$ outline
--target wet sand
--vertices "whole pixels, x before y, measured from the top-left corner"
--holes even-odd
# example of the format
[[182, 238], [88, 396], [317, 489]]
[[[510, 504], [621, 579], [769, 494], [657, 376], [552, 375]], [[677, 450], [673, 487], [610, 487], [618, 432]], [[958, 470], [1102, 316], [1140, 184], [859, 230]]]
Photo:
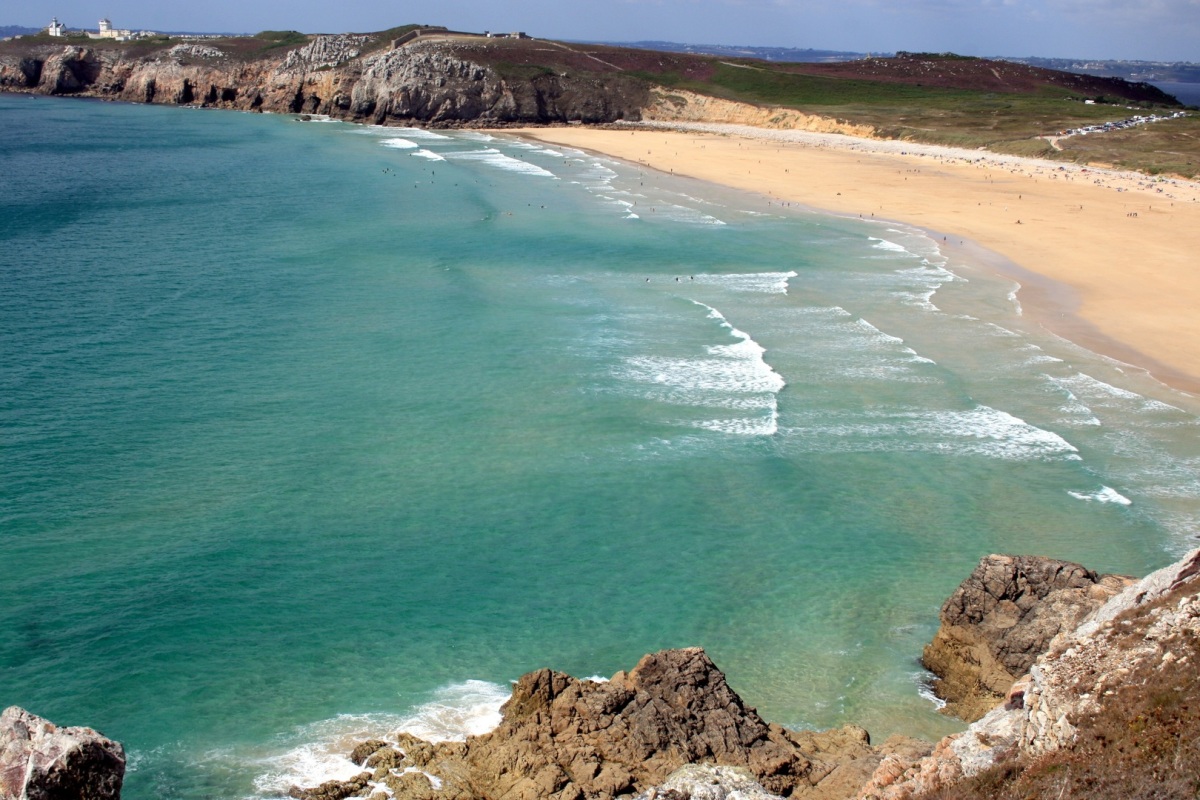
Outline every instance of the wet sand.
[[990, 267], [1022, 283], [1019, 298], [1025, 311], [1052, 331], [1092, 350], [1146, 370], [1160, 381], [1187, 392], [1200, 393], [1200, 187], [1198, 183], [967, 150], [803, 132], [693, 123], [689, 129], [638, 127], [627, 130], [572, 127], [527, 129], [516, 132], [543, 142], [594, 151], [651, 168], [759, 193], [767, 204], [791, 203], [856, 217], [896, 221], [924, 228], [951, 249], [959, 246]]

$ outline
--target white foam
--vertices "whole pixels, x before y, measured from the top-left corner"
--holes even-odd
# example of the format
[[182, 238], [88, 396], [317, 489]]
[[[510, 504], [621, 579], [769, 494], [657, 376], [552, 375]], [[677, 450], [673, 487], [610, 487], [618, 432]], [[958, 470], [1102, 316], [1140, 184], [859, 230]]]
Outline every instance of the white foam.
[[1057, 434], [1034, 426], [1006, 412], [982, 404], [971, 409], [930, 411], [916, 409], [859, 413], [840, 423], [826, 413], [816, 419], [811, 426], [790, 426], [782, 430], [792, 440], [800, 440], [805, 448], [817, 451], [871, 452], [885, 451], [930, 452], [958, 455], [975, 455], [1008, 460], [1024, 460], [1054, 458], [1079, 459], [1077, 448]]
[[652, 205], [653, 212], [657, 217], [680, 223], [722, 226], [728, 224], [722, 220], [697, 210], [683, 206], [671, 204]]
[[355, 126], [348, 128], [347, 132], [358, 135], [381, 136], [394, 136], [401, 131], [406, 138], [415, 138], [431, 140], [448, 140], [452, 137], [420, 128], [406, 127], [396, 127], [372, 125], [370, 126]]
[[778, 417], [777, 394], [787, 383], [764, 359], [765, 349], [748, 334], [734, 327], [717, 309], [697, 301], [691, 302], [706, 310], [708, 318], [717, 321], [737, 342], [705, 346], [706, 357], [646, 356], [627, 358], [617, 378], [645, 386], [649, 398], [675, 405], [697, 408], [718, 408], [742, 413], [717, 419], [683, 421], [678, 424], [719, 432], [740, 435], [772, 435], [777, 431]]
[[292, 786], [313, 787], [330, 780], [349, 780], [361, 773], [363, 769], [349, 760], [348, 755], [358, 742], [371, 738], [379, 738], [387, 729], [391, 719], [385, 716], [357, 715], [344, 715], [307, 726], [297, 734], [302, 743], [281, 754], [268, 755], [258, 760], [263, 771], [254, 779], [254, 787], [263, 797], [287, 796]]
[[935, 417], [936, 428], [939, 432], [979, 443], [966, 448], [972, 451], [1012, 458], [1019, 458], [1076, 453], [1078, 449], [1057, 434], [1034, 426], [1021, 419], [1006, 412], [980, 404], [975, 409], [965, 412], [944, 412]]
[[905, 247], [897, 243], [887, 240], [875, 237], [868, 237], [874, 244], [870, 245], [875, 249], [887, 251], [904, 253], [910, 256], [914, 255]]
[[778, 411], [773, 411], [768, 417], [759, 419], [749, 418], [737, 418], [709, 420], [693, 423], [695, 427], [720, 433], [745, 436], [770, 436], [776, 434], [778, 427]]
[[1067, 492], [1069, 495], [1078, 499], [1090, 502], [1113, 503], [1125, 506], [1131, 505], [1132, 501], [1115, 490], [1107, 486], [1101, 486], [1100, 490], [1090, 493], [1081, 493], [1070, 491]]
[[[396, 732], [405, 731], [428, 741], [463, 741], [469, 735], [480, 735], [494, 729], [500, 722], [500, 707], [510, 696], [510, 689], [488, 682], [472, 680], [444, 687], [436, 692], [433, 700], [418, 707], [409, 714], [342, 715], [305, 726], [290, 738], [300, 742], [285, 752], [265, 755], [251, 763], [261, 770], [254, 782], [255, 789], [263, 797], [286, 796], [291, 786], [312, 787], [330, 780], [348, 780], [362, 773], [362, 768], [349, 760], [348, 755], [356, 744], [370, 738], [392, 741]], [[428, 776], [435, 789], [441, 784], [435, 776]]]
[[494, 729], [501, 722], [500, 707], [511, 695], [510, 688], [484, 681], [470, 680], [462, 683], [453, 684], [438, 690], [433, 700], [418, 707], [413, 713], [401, 718], [392, 730], [413, 734], [419, 738], [434, 742], [447, 741], [463, 741], [466, 737], [484, 734]]
[[419, 147], [416, 143], [406, 139], [400, 138], [381, 139], [380, 144], [385, 147], [396, 149], [415, 149]]
[[547, 155], [560, 158], [564, 156], [562, 152], [546, 147], [527, 142], [515, 142], [510, 145], [515, 148], [535, 153]]
[[1017, 283], [1007, 296], [1009, 301], [1013, 306], [1016, 314], [1019, 316], [1023, 316], [1023, 310], [1018, 298], [1018, 293], [1022, 287], [1021, 284]]
[[474, 161], [495, 168], [510, 172], [540, 177], [556, 178], [555, 174], [536, 165], [505, 154], [494, 148], [486, 148], [481, 150], [448, 152], [444, 154], [445, 158], [460, 161]]
[[839, 306], [826, 307], [814, 306], [795, 308], [795, 313], [814, 316], [827, 316], [843, 318], [852, 316], [849, 311]]
[[[1059, 411], [1068, 415], [1067, 421], [1076, 424], [1081, 424], [1091, 426], [1101, 426], [1101, 420], [1095, 416], [1091, 409], [1085, 404], [1060, 380], [1047, 374], [1042, 374], [1042, 377], [1049, 381], [1059, 391], [1065, 395], [1066, 402], [1059, 406]], [[1038, 361], [1039, 357], [1034, 357], [1025, 363], [1032, 363]], [[1041, 356], [1054, 361], [1060, 361], [1048, 356]]]
[[855, 323], [858, 327], [871, 334], [871, 337], [880, 342], [897, 343], [903, 343], [903, 339], [885, 333], [881, 331], [865, 319], [859, 318]]
[[424, 158], [433, 161], [445, 161], [445, 159], [442, 155], [423, 148], [409, 154], [412, 156]]
[[689, 277], [689, 282], [705, 285], [716, 285], [736, 292], [750, 292], [787, 295], [788, 289], [788, 281], [799, 275], [795, 271], [781, 272], [747, 273], [727, 274], [702, 274]]
[[946, 701], [936, 695], [933, 689], [932, 681], [934, 677], [932, 673], [926, 672], [918, 672], [912, 674], [913, 679], [917, 686], [918, 695], [932, 704], [936, 710], [940, 710], [946, 707]]
[[1018, 338], [1021, 336], [1013, 331], [991, 322], [985, 322], [984, 324], [993, 334], [1006, 338]]
[[782, 377], [767, 365], [738, 358], [689, 358], [654, 356], [628, 358], [626, 364], [628, 369], [621, 377], [648, 383], [658, 384], [674, 391], [674, 396], [690, 405], [726, 407], [729, 398], [706, 396], [712, 392], [777, 392], [784, 384]]
[[1077, 373], [1073, 376], [1062, 379], [1061, 384], [1072, 388], [1076, 393], [1088, 396], [1097, 404], [1112, 404], [1117, 400], [1119, 405], [1135, 405], [1140, 411], [1157, 412], [1180, 412], [1177, 407], [1107, 383], [1084, 373]]
[[423, 128], [408, 127], [403, 129], [405, 136], [429, 140], [449, 140], [453, 138], [448, 135], [442, 134]]

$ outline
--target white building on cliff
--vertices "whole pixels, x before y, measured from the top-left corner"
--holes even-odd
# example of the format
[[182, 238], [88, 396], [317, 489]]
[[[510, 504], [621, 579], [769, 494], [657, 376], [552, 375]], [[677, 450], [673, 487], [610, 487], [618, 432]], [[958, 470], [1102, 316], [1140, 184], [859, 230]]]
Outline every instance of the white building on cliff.
[[65, 25], [59, 22], [55, 16], [46, 30], [49, 36], [54, 37], [61, 37], [65, 36]]
[[110, 20], [104, 18], [99, 21], [99, 30], [98, 34], [89, 34], [91, 38], [107, 39], [124, 40], [132, 38], [134, 34], [133, 30], [123, 29], [117, 29], [113, 28]]

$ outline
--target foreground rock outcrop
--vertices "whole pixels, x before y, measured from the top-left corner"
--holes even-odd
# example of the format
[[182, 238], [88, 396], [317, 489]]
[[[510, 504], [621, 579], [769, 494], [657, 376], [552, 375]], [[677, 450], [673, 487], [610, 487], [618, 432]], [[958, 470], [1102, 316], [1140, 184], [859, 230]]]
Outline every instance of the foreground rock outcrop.
[[[903, 800], [962, 785], [963, 780], [1010, 762], [1025, 763], [1078, 747], [1080, 730], [1090, 730], [1094, 751], [1072, 762], [1076, 773], [1128, 756], [1127, 749], [1154, 740], [1155, 731], [1145, 732], [1151, 713], [1182, 699], [1178, 714], [1186, 714], [1196, 688], [1195, 651], [1200, 640], [1200, 553], [1197, 549], [1178, 562], [1126, 587], [1072, 630], [1056, 636], [1024, 677], [1009, 689], [1008, 698], [962, 733], [941, 740], [929, 756], [915, 760], [895, 755], [886, 757], [859, 797], [874, 800]], [[1174, 792], [1156, 792], [1153, 786], [1178, 781], [1192, 797], [1200, 783], [1200, 767], [1182, 734], [1169, 737], [1169, 753], [1133, 752], [1132, 763], [1155, 763], [1149, 774], [1134, 781], [1150, 792], [1143, 796], [1174, 797]], [[1116, 716], [1115, 732], [1095, 732], [1097, 721]], [[1133, 745], [1119, 744], [1106, 753], [1107, 743], [1133, 732]], [[1056, 781], [1066, 792], [1066, 775]], [[1150, 759], [1160, 757], [1162, 768]]]
[[0, 800], [113, 800], [119, 798], [125, 770], [125, 756], [122, 746], [87, 727], [59, 727], [14, 705], [0, 714]]
[[854, 726], [820, 733], [792, 731], [764, 722], [753, 708], [746, 707], [701, 648], [665, 651], [644, 657], [630, 673], [618, 672], [609, 682], [592, 682], [545, 669], [522, 676], [502, 711], [502, 722], [494, 732], [462, 741], [432, 744], [401, 734], [392, 742], [378, 740], [362, 744], [351, 756], [365, 771], [350, 782], [326, 784], [314, 790], [293, 789], [293, 796], [307, 800], [392, 793], [398, 798], [461, 800], [490, 797], [515, 799], [600, 800], [645, 791], [666, 781], [672, 773], [688, 764], [712, 764], [740, 768], [769, 793], [800, 798], [847, 797], [864, 782], [885, 754], [894, 752], [913, 757], [923, 751], [920, 744], [901, 738], [873, 748], [866, 731]]
[[1032, 556], [988, 555], [941, 607], [941, 625], [933, 641], [925, 648], [922, 663], [939, 678], [934, 682], [934, 692], [947, 702], [946, 712], [970, 722], [977, 720], [1006, 698], [1012, 685], [1030, 669], [1037, 657], [1046, 652], [1055, 636], [1072, 630], [1087, 616], [1131, 583], [1134, 579], [1111, 575], [1099, 575], [1076, 563]]

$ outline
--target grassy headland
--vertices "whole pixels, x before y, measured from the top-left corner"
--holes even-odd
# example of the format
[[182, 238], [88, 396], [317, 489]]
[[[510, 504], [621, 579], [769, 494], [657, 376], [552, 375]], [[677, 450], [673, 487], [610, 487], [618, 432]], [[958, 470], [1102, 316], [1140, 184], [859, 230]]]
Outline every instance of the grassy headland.
[[[763, 107], [791, 109], [873, 129], [879, 137], [970, 148], [1193, 177], [1200, 175], [1200, 114], [1093, 135], [1055, 138], [1062, 131], [1126, 119], [1134, 115], [1178, 110], [1177, 101], [1149, 84], [1070, 73], [1021, 64], [945, 54], [902, 53], [893, 58], [870, 58], [838, 63], [786, 63], [533, 39], [487, 38], [438, 32], [422, 38], [455, 57], [493, 68], [494, 73], [513, 85], [571, 79], [575, 86], [635, 108], [650, 86], [662, 86]], [[232, 60], [246, 62], [276, 59], [311, 42], [315, 36], [292, 31], [265, 31], [253, 36], [203, 40]], [[182, 40], [164, 37], [126, 42], [80, 38], [53, 39], [43, 34], [0, 43], [0, 57], [64, 44], [97, 50], [122, 50], [135, 57], [151, 57]], [[418, 26], [409, 25], [357, 36], [359, 53], [364, 56], [390, 49], [393, 41]]]

